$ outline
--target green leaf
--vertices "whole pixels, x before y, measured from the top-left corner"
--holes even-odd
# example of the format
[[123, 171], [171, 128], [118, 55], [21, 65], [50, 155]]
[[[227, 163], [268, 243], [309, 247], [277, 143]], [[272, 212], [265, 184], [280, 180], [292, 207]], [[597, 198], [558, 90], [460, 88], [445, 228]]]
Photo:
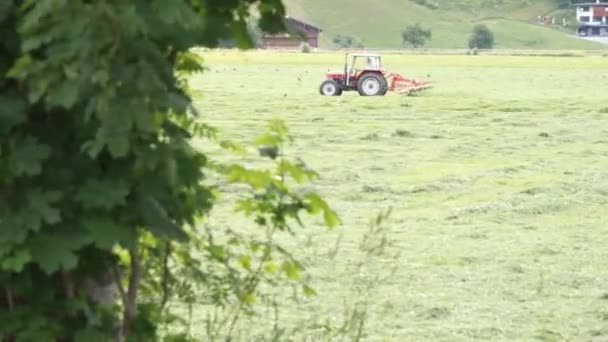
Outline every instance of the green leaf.
[[171, 2], [161, 1], [150, 1], [152, 7], [158, 15], [160, 20], [161, 20], [166, 24], [175, 25], [183, 21], [184, 19], [182, 15], [181, 7]]
[[76, 267], [78, 263], [78, 259], [74, 253], [70, 251], [56, 251], [54, 252], [46, 253], [39, 255], [35, 252], [31, 253], [36, 254], [35, 259], [43, 270], [48, 274], [51, 274], [59, 270], [59, 269], [70, 270]]
[[[130, 132], [135, 123], [135, 119], [138, 114], [132, 112], [142, 110], [147, 112], [146, 108], [127, 108], [119, 107], [118, 103], [113, 103], [107, 111], [103, 112], [97, 110], [96, 115], [101, 122], [100, 126], [95, 137], [96, 143], [106, 147], [112, 156], [116, 158], [126, 157], [130, 149]], [[113, 99], [113, 102], [117, 102], [119, 100]], [[124, 101], [119, 105], [125, 105]], [[97, 103], [99, 106], [103, 101]], [[130, 112], [128, 109], [132, 109]]]
[[188, 237], [184, 231], [170, 219], [166, 211], [157, 200], [149, 196], [146, 196], [139, 201], [139, 208], [149, 231], [158, 236], [180, 241], [187, 241]]
[[119, 243], [126, 247], [130, 247], [134, 246], [137, 239], [137, 235], [134, 228], [124, 226], [117, 223], [109, 217], [107, 218], [94, 218], [86, 219], [83, 223], [83, 225], [88, 232], [90, 237], [95, 245], [102, 249], [111, 250], [115, 243]]
[[297, 183], [302, 183], [307, 180], [315, 179], [318, 175], [315, 171], [309, 170], [303, 166], [294, 164], [288, 161], [281, 161], [278, 165], [278, 173], [281, 174], [286, 173], [290, 175]]
[[77, 266], [78, 262], [78, 258], [74, 252], [88, 243], [88, 240], [85, 235], [79, 234], [79, 231], [71, 230], [65, 230], [61, 232], [46, 232], [35, 235], [27, 245], [30, 253], [32, 257], [32, 261], [37, 263], [48, 274], [52, 274], [60, 269], [69, 270]]
[[251, 256], [247, 255], [243, 255], [238, 258], [239, 265], [240, 264], [244, 269], [251, 270]]
[[37, 139], [28, 135], [23, 140], [19, 141], [10, 155], [9, 160], [10, 169], [15, 176], [33, 176], [39, 174], [42, 169], [41, 163], [49, 157], [51, 152], [50, 148], [46, 145], [38, 143]]
[[160, 128], [161, 124], [161, 118], [163, 114], [155, 112], [138, 111], [134, 113], [135, 117], [135, 126], [139, 131], [144, 132], [156, 132]]
[[82, 203], [84, 208], [89, 209], [104, 209], [109, 210], [126, 204], [126, 198], [129, 194], [130, 190], [127, 184], [121, 181], [91, 179], [87, 181], [79, 190], [75, 198]]
[[[274, 159], [278, 155], [278, 147], [282, 145], [289, 137], [287, 128], [285, 124], [280, 120], [272, 120], [269, 124], [268, 131], [260, 136], [253, 141], [256, 146], [261, 146], [260, 153], [264, 156], [268, 156]], [[276, 151], [271, 150], [274, 148], [277, 149]]]
[[239, 238], [237, 237], [233, 237], [228, 240], [227, 244], [233, 246], [237, 246], [241, 244], [241, 242]]
[[14, 217], [13, 222], [7, 222], [13, 224], [14, 229], [22, 230], [24, 234], [26, 230], [34, 231], [38, 231], [44, 223], [51, 225], [55, 224], [61, 221], [60, 211], [52, 207], [52, 204], [56, 202], [61, 198], [61, 194], [56, 191], [52, 191], [32, 190], [26, 194], [26, 203], [23, 209]]
[[218, 260], [223, 261], [227, 258], [228, 254], [225, 248], [221, 246], [217, 245], [211, 245], [207, 247], [207, 249], [212, 257]]
[[48, 91], [51, 80], [51, 76], [45, 76], [47, 77], [42, 77], [32, 80], [30, 83], [31, 88], [28, 94], [28, 101], [31, 103], [35, 103], [39, 101]]
[[241, 301], [246, 304], [250, 305], [255, 303], [256, 301], [256, 297], [254, 293], [248, 292], [250, 293], [246, 293], [243, 297], [242, 295]]
[[1, 267], [3, 270], [15, 272], [21, 272], [23, 268], [27, 263], [31, 261], [31, 255], [28, 250], [22, 249], [15, 252], [10, 256], [4, 256], [2, 262]]
[[0, 96], [0, 133], [6, 133], [9, 129], [26, 121], [27, 117], [26, 111], [27, 107], [27, 103], [19, 97], [16, 93], [9, 92]]
[[[144, 24], [142, 13], [138, 11], [137, 7], [129, 2], [122, 2], [122, 6], [118, 8], [119, 13], [116, 13], [122, 18], [122, 22], [129, 24], [124, 27], [124, 35], [126, 32], [126, 35], [132, 37], [140, 33], [145, 37], [148, 27], [145, 23]], [[150, 3], [155, 3], [162, 2], [164, 1], [147, 1]]]
[[128, 137], [125, 132], [125, 134], [118, 134], [112, 138], [106, 141], [108, 149], [113, 156], [117, 158], [126, 156], [129, 150], [130, 145]]
[[263, 268], [265, 272], [272, 274], [275, 274], [278, 270], [278, 268], [276, 264], [272, 262], [269, 262], [265, 264]]
[[326, 225], [330, 228], [336, 227], [337, 226], [341, 224], [341, 221], [338, 215], [333, 211], [328, 209], [324, 211], [324, 220]]
[[269, 133], [267, 133], [258, 137], [254, 140], [254, 144], [260, 146], [269, 146], [273, 147], [281, 144], [282, 140], [280, 136]]
[[241, 182], [245, 183], [251, 186], [255, 189], [259, 189], [264, 188], [272, 181], [272, 176], [268, 171], [250, 170], [240, 165], [231, 165], [228, 169], [227, 173], [228, 177], [228, 181], [232, 183]]
[[294, 280], [299, 280], [301, 279], [300, 270], [301, 270], [299, 266], [294, 262], [289, 261], [285, 260], [282, 264], [281, 268], [285, 273], [288, 278]]
[[285, 123], [281, 120], [277, 119], [274, 119], [270, 121], [269, 126], [269, 130], [278, 136], [283, 137], [287, 137], [289, 133], [289, 131]]
[[[2, 217], [0, 220], [0, 244], [5, 243], [15, 244], [22, 243], [26, 238], [28, 234], [28, 229], [26, 229], [21, 225], [17, 223], [15, 217]], [[39, 228], [39, 224], [35, 227]]]
[[60, 106], [66, 109], [72, 108], [78, 99], [80, 83], [76, 80], [75, 80], [63, 79], [56, 88], [50, 88], [46, 101], [48, 106]]
[[245, 148], [241, 145], [237, 143], [230, 141], [221, 141], [220, 143], [220, 147], [231, 151], [241, 155], [244, 155], [246, 152]]
[[109, 80], [109, 76], [107, 71], [103, 69], [102, 69], [95, 71], [91, 79], [93, 82], [103, 86], [104, 85], [106, 85]]
[[214, 127], [201, 123], [196, 123], [192, 126], [191, 130], [194, 135], [198, 137], [202, 137], [213, 140], [216, 140], [218, 135], [218, 129]]
[[257, 252], [262, 246], [262, 244], [258, 242], [254, 241], [251, 241], [250, 243], [250, 247], [249, 247], [252, 252]]
[[25, 52], [29, 52], [36, 49], [52, 40], [54, 36], [53, 32], [47, 32], [35, 35], [28, 36], [27, 35], [21, 44], [21, 49]]
[[242, 212], [246, 215], [250, 215], [254, 212], [255, 208], [255, 204], [253, 200], [249, 199], [240, 199], [236, 201], [235, 206], [235, 211], [238, 212]]
[[190, 74], [191, 73], [202, 72], [204, 69], [203, 64], [203, 60], [201, 56], [191, 52], [181, 52], [177, 54], [176, 66], [175, 66], [176, 70]]
[[302, 287], [304, 295], [308, 297], [312, 297], [317, 295], [317, 293], [314, 289], [309, 286], [305, 284]]
[[13, 78], [21, 79], [25, 77], [28, 73], [33, 62], [32, 57], [28, 55], [24, 55], [19, 57], [13, 66], [9, 71], [6, 76]]
[[308, 209], [310, 213], [315, 214], [321, 212], [323, 212], [325, 224], [330, 228], [334, 227], [341, 224], [341, 222], [338, 216], [329, 206], [325, 200], [315, 193], [308, 193], [305, 197], [308, 201]]

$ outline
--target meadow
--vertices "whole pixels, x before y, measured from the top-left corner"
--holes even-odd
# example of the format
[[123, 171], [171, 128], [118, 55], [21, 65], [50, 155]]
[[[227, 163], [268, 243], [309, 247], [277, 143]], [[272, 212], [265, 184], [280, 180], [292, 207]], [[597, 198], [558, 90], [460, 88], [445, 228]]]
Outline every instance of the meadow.
[[[550, 57], [387, 55], [384, 60], [385, 68], [432, 81], [436, 87], [415, 97], [390, 93], [384, 97], [362, 97], [351, 91], [340, 97], [320, 97], [318, 87], [328, 69], [340, 70], [343, 56], [337, 53], [294, 53], [202, 51], [208, 71], [193, 78], [191, 84], [202, 120], [220, 129], [223, 136], [245, 144], [263, 131], [269, 119], [283, 118], [296, 141], [286, 152], [303, 159], [322, 176], [314, 185], [344, 220], [341, 228], [329, 231], [310, 221], [293, 239], [285, 239], [305, 261], [318, 296], [289, 306], [281, 314], [282, 323], [296, 325], [316, 317], [328, 318], [339, 325], [345, 314], [345, 303], [365, 303], [364, 341], [572, 340], [581, 341], [608, 341], [608, 106], [606, 91], [608, 63], [607, 57]], [[363, 269], [356, 266], [365, 257], [361, 241], [370, 236], [369, 219], [392, 207], [391, 216], [372, 237], [386, 236], [385, 253], [368, 258]], [[238, 224], [240, 219], [221, 206], [210, 220], [213, 225]], [[220, 159], [228, 157], [204, 143], [200, 144]], [[202, 334], [204, 314], [194, 308]], [[245, 336], [263, 326], [242, 326]], [[312, 340], [314, 327], [300, 334]]]

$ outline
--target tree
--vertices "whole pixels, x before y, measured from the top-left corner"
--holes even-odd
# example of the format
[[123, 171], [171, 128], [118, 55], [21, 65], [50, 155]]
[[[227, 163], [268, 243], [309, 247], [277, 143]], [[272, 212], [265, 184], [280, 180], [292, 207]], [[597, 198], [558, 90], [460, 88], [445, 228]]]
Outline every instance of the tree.
[[493, 48], [494, 44], [494, 36], [491, 30], [486, 26], [482, 24], [477, 24], [479, 25], [474, 26], [471, 36], [469, 38], [468, 44], [469, 48], [485, 49], [489, 49]]
[[[263, 157], [273, 162], [271, 169], [252, 169], [236, 164], [221, 164], [190, 145], [193, 138], [208, 138], [230, 151], [242, 153], [246, 148], [219, 139], [215, 129], [201, 122], [191, 104], [187, 76], [204, 70], [199, 56], [189, 51], [196, 46], [215, 47], [222, 39], [231, 39], [241, 48], [251, 47], [253, 42], [247, 31], [248, 5], [257, 5], [260, 29], [271, 33], [283, 30], [284, 7], [280, 1], [219, 1], [179, 0], [124, 1], [10, 0], [0, 2], [0, 179], [0, 340], [105, 341], [109, 340], [156, 341], [162, 321], [178, 327], [180, 322], [165, 304], [176, 297], [189, 304], [204, 300], [218, 306], [232, 301], [239, 304], [235, 317], [250, 312], [255, 299], [263, 297], [262, 283], [278, 284], [278, 280], [300, 287], [306, 295], [314, 292], [301, 278], [302, 265], [272, 239], [275, 234], [293, 232], [292, 221], [298, 222], [302, 213], [321, 214], [330, 228], [340, 223], [337, 216], [323, 199], [313, 192], [291, 191], [292, 185], [312, 181], [318, 175], [301, 162], [287, 160], [283, 148], [289, 141], [289, 130], [279, 121], [270, 122], [269, 130], [253, 143]], [[235, 204], [238, 210], [251, 218], [258, 234], [247, 235], [233, 230], [201, 229], [200, 222], [208, 217], [221, 190], [216, 184], [218, 177], [247, 187]], [[188, 336], [178, 333], [172, 337], [187, 340]]]
[[332, 41], [335, 45], [337, 45], [342, 48], [347, 48], [352, 46], [354, 41], [352, 37], [344, 35], [339, 34], [334, 37]]
[[431, 29], [425, 29], [419, 24], [417, 23], [413, 25], [408, 25], [404, 31], [402, 31], [402, 43], [405, 45], [410, 45], [415, 48], [423, 46], [426, 42], [426, 41], [432, 37], [432, 33]]

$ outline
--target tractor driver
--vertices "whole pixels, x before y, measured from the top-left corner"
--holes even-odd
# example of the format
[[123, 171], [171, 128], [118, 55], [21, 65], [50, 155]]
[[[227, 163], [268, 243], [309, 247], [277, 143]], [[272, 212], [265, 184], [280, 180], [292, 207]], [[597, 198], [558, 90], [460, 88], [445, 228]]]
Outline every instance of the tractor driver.
[[366, 68], [369, 69], [377, 69], [378, 67], [374, 58], [371, 57], [367, 57], [367, 63]]

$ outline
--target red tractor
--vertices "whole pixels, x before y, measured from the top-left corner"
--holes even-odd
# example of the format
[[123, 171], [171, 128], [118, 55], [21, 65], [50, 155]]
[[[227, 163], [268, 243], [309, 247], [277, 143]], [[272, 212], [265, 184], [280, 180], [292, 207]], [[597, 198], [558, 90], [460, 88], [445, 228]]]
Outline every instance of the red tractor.
[[[362, 96], [383, 96], [389, 91], [397, 91], [401, 93], [409, 94], [423, 90], [432, 87], [431, 83], [406, 78], [397, 73], [387, 72], [382, 69], [381, 62], [381, 56], [377, 54], [366, 54], [359, 53], [355, 54], [345, 54], [344, 70], [340, 72], [327, 72], [326, 79], [321, 84], [319, 90], [321, 95], [332, 96], [340, 96], [343, 91], [357, 91]], [[365, 59], [366, 63], [364, 67], [360, 67], [356, 64], [359, 59]]]

